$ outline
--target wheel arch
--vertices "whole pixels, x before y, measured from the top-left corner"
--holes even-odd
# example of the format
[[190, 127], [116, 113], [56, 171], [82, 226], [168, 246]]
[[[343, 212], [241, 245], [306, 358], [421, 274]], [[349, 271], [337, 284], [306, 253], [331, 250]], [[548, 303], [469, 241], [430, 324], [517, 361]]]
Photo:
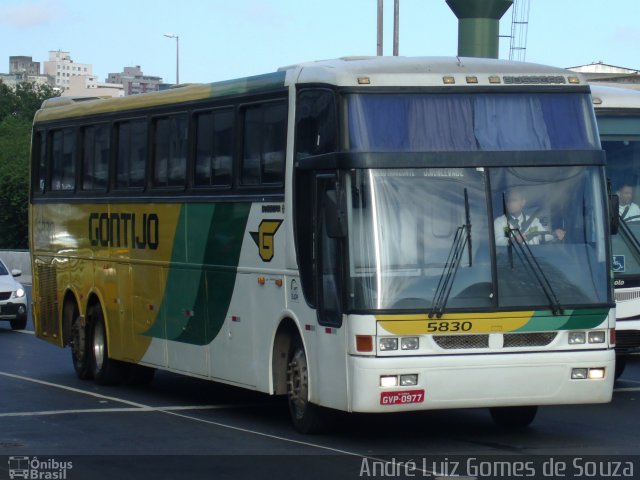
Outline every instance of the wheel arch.
[[109, 322], [107, 317], [107, 313], [104, 307], [104, 302], [99, 293], [95, 291], [91, 291], [87, 296], [85, 307], [85, 312], [86, 320], [88, 325], [93, 321], [92, 316], [92, 309], [97, 306], [101, 309], [104, 323], [105, 330], [105, 334], [109, 340]]
[[63, 298], [61, 314], [61, 326], [63, 345], [66, 346], [70, 343], [72, 334], [71, 332], [73, 319], [73, 315], [68, 312], [69, 308], [75, 308], [79, 315], [81, 314], [81, 303], [75, 291], [70, 287], [68, 287], [65, 292]]
[[286, 316], [279, 323], [273, 338], [273, 343], [271, 351], [271, 390], [274, 395], [285, 395], [287, 392], [287, 369], [292, 341], [297, 337], [304, 343], [304, 339], [299, 327], [295, 320], [290, 316]]

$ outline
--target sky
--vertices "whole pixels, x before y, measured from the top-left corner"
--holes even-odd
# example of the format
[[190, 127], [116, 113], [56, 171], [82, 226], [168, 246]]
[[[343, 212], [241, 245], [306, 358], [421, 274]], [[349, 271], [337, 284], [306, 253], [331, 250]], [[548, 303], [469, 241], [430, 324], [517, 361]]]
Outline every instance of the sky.
[[[174, 83], [176, 75], [176, 40], [162, 35], [167, 33], [179, 35], [180, 83], [210, 82], [271, 72], [280, 67], [306, 61], [357, 55], [375, 55], [377, 38], [377, 0], [112, 0], [104, 2], [89, 0], [0, 0], [0, 73], [9, 73], [9, 55], [31, 56], [44, 67], [49, 51], [58, 50], [69, 52], [73, 62], [93, 64], [93, 73], [103, 82], [110, 72], [121, 72], [125, 66], [140, 66], [145, 75], [161, 76], [165, 82]], [[640, 0], [529, 0], [530, 9], [525, 61], [563, 67], [571, 67], [599, 61], [612, 65], [640, 69]], [[457, 19], [444, 0], [400, 0], [400, 27], [399, 54], [405, 56], [452, 56], [457, 54]], [[393, 0], [384, 0], [384, 55], [392, 55], [393, 23]], [[500, 35], [510, 35], [512, 12], [510, 8], [500, 21]], [[509, 59], [509, 38], [500, 39], [500, 58]]]

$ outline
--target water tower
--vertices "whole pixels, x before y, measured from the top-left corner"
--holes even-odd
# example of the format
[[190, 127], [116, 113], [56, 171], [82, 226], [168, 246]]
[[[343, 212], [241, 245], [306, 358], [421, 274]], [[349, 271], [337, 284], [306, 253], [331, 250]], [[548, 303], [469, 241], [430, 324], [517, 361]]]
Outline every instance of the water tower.
[[503, 14], [513, 5], [513, 0], [445, 0], [458, 19], [458, 56], [472, 57], [499, 58], [499, 21]]

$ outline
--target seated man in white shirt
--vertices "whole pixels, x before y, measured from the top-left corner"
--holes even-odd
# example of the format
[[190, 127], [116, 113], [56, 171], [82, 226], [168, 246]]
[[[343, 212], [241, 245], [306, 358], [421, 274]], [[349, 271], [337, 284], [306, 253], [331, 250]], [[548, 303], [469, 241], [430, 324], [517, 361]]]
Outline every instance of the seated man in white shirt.
[[[551, 232], [544, 227], [540, 222], [538, 218], [529, 216], [524, 213], [524, 208], [526, 205], [526, 200], [522, 193], [517, 189], [513, 189], [506, 193], [505, 199], [507, 211], [507, 215], [501, 215], [494, 220], [494, 228], [495, 240], [497, 246], [507, 246], [511, 237], [520, 244], [525, 242], [529, 245], [538, 245], [542, 241], [563, 240], [565, 236], [565, 231], [559, 228]], [[509, 236], [509, 229], [516, 230]], [[508, 222], [510, 228], [506, 227]]]
[[619, 214], [621, 219], [628, 221], [640, 221], [640, 207], [632, 201], [634, 193], [633, 186], [628, 183], [623, 183], [620, 188], [616, 192], [619, 198]]

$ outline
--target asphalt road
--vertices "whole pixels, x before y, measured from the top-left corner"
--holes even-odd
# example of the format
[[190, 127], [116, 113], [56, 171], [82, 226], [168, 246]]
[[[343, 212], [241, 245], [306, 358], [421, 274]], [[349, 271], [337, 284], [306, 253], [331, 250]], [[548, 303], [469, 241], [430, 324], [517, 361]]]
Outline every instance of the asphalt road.
[[[31, 321], [24, 332], [11, 331], [8, 322], [0, 322], [0, 480], [6, 478], [27, 460], [41, 474], [39, 478], [89, 479], [100, 478], [236, 478], [318, 478], [403, 477], [448, 478], [443, 473], [469, 474], [469, 478], [512, 478], [518, 475], [486, 477], [479, 468], [453, 471], [455, 466], [477, 457], [486, 459], [488, 466], [484, 473], [495, 473], [489, 459], [513, 460], [533, 458], [539, 463], [531, 467], [537, 478], [544, 478], [542, 468], [575, 461], [584, 457], [592, 458], [596, 469], [619, 467], [620, 455], [637, 455], [640, 451], [640, 357], [630, 361], [621, 379], [616, 383], [613, 402], [603, 405], [584, 405], [541, 408], [533, 425], [523, 431], [507, 431], [496, 428], [485, 410], [442, 411], [391, 415], [340, 415], [332, 433], [318, 436], [302, 436], [291, 429], [285, 402], [268, 396], [160, 371], [151, 385], [144, 387], [102, 387], [75, 377], [68, 349], [60, 349], [34, 337]], [[396, 462], [417, 461], [417, 470], [403, 471]], [[632, 478], [640, 475], [640, 463], [637, 456]], [[591, 472], [576, 464], [583, 477]], [[556, 478], [572, 478], [558, 470]], [[373, 462], [381, 462], [377, 472]]]

